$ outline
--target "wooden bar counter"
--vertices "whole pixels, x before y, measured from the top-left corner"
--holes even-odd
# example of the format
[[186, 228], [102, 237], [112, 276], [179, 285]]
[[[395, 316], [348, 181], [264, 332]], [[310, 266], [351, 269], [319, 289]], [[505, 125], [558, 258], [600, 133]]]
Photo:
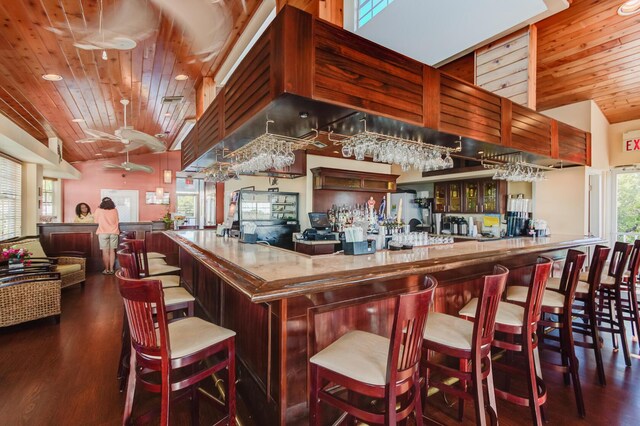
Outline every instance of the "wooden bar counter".
[[185, 284], [198, 301], [198, 315], [237, 332], [236, 340], [238, 360], [238, 391], [258, 424], [307, 424], [308, 358], [350, 330], [359, 329], [389, 336], [394, 307], [394, 295], [420, 289], [424, 274], [433, 274], [439, 281], [434, 307], [437, 311], [455, 313], [471, 298], [478, 294], [481, 275], [491, 271], [494, 264], [501, 263], [510, 269], [510, 281], [518, 281], [525, 278], [530, 267], [541, 254], [555, 258], [563, 257], [567, 249], [604, 243], [598, 238], [559, 235], [542, 238], [520, 238], [481, 242], [471, 241], [396, 252], [381, 251], [371, 255], [347, 256], [343, 254], [312, 256], [258, 244], [242, 244], [237, 239], [217, 237], [214, 231], [165, 231], [166, 235], [178, 244], [180, 264]]

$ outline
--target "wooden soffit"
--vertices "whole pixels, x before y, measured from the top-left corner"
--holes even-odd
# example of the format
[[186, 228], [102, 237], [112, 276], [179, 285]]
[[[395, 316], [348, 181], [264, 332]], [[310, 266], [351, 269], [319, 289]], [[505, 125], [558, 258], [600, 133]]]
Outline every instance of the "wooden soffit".
[[310, 134], [312, 128], [350, 135], [362, 130], [361, 119], [366, 116], [367, 130], [452, 147], [459, 136], [463, 138], [462, 155], [476, 158], [478, 150], [498, 154], [521, 151], [527, 161], [543, 165], [555, 164], [561, 161], [578, 165], [590, 164], [589, 134], [545, 116], [471, 84], [383, 47], [293, 7], [285, 6], [245, 58], [183, 143], [183, 170], [196, 171], [212, 164], [223, 151], [236, 149], [264, 132], [267, 118], [276, 122], [270, 127], [270, 132], [299, 137]]

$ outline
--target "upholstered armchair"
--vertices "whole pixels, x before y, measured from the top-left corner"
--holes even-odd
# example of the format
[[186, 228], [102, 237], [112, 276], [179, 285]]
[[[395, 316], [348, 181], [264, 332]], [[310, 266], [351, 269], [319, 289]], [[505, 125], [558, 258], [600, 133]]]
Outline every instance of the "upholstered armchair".
[[26, 239], [4, 243], [0, 243], [0, 250], [11, 247], [22, 248], [30, 252], [34, 263], [37, 263], [41, 260], [49, 259], [52, 265], [51, 272], [59, 273], [62, 281], [61, 286], [63, 288], [80, 283], [83, 287], [86, 279], [86, 259], [79, 253], [61, 253], [49, 256], [45, 253], [38, 238], [26, 238]]

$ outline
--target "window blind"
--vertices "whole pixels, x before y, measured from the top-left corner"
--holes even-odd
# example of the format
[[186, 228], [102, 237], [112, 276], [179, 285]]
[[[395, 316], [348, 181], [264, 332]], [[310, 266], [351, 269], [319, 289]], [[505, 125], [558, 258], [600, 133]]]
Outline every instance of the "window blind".
[[22, 168], [20, 163], [8, 158], [0, 156], [0, 241], [21, 236], [21, 174]]

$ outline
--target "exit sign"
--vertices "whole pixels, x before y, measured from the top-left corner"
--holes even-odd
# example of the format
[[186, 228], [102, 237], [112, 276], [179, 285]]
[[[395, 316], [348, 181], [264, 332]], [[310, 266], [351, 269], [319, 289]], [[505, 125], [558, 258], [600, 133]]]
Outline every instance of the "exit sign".
[[640, 131], [632, 131], [623, 134], [623, 151], [627, 152], [640, 151]]

